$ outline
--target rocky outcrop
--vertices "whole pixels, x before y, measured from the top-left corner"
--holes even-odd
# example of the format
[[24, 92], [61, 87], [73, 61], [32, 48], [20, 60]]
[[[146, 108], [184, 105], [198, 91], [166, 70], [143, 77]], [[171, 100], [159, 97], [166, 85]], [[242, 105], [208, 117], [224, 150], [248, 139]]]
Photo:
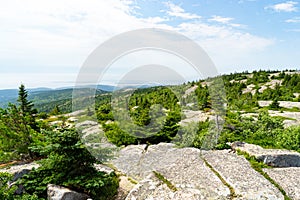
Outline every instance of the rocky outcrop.
[[[300, 102], [284, 101], [277, 101], [279, 102], [279, 106], [282, 107], [286, 108], [290, 108], [290, 109], [295, 107], [299, 108], [300, 106]], [[273, 102], [271, 101], [258, 101], [259, 106], [263, 107], [268, 106]]]
[[202, 111], [185, 110], [183, 110], [183, 114], [184, 114], [186, 118], [182, 119], [179, 123], [180, 125], [185, 126], [186, 126], [193, 122], [197, 122], [204, 121], [208, 118], [212, 118], [212, 116], [207, 113], [206, 113]]
[[[124, 174], [137, 180], [138, 182], [128, 194], [125, 200], [135, 200], [182, 199], [192, 200], [195, 199], [215, 199], [256, 200], [263, 199], [282, 200], [285, 198], [276, 186], [262, 175], [252, 168], [250, 164], [244, 157], [230, 151], [231, 150], [213, 151], [203, 151], [193, 148], [177, 148], [174, 144], [160, 143], [161, 144], [148, 146], [144, 145], [132, 145], [124, 148], [119, 152], [119, 156], [111, 161], [114, 166]], [[299, 184], [300, 168], [265, 169], [264, 171], [284, 189], [289, 197], [294, 200], [299, 199]], [[264, 155], [271, 152], [273, 156], [280, 155], [285, 155], [283, 152], [295, 155], [298, 153], [282, 150], [267, 150], [255, 145], [239, 142], [235, 147], [258, 156]], [[162, 177], [157, 177], [158, 173]]]
[[292, 151], [279, 149], [265, 149], [257, 145], [250, 144], [244, 143], [245, 144], [235, 147], [235, 149], [238, 149], [244, 152], [246, 152], [252, 156], [255, 156], [257, 160], [261, 161], [270, 166], [275, 167], [300, 167], [300, 153]]
[[70, 190], [70, 189], [59, 186], [53, 185], [54, 184], [49, 184], [47, 187], [47, 192], [48, 200], [85, 200], [89, 199], [89, 196], [85, 194], [80, 193]]
[[217, 196], [212, 197], [211, 195], [204, 196], [202, 191], [198, 189], [192, 188], [187, 188], [183, 190], [174, 191], [154, 175], [154, 173], [151, 173], [143, 180], [132, 190], [131, 191], [127, 197], [126, 200], [184, 200], [193, 200], [220, 199], [228, 199], [227, 197], [223, 195]]
[[264, 169], [264, 170], [275, 182], [279, 184], [291, 199], [299, 200], [300, 198], [300, 168], [294, 167], [290, 167], [292, 168], [282, 168]]
[[[157, 145], [131, 145], [121, 149], [116, 157], [108, 162], [110, 163], [120, 176], [120, 186], [115, 200], [166, 200], [171, 199], [179, 200], [184, 199], [188, 200], [225, 199], [244, 200], [259, 199], [284, 200], [283, 193], [279, 191], [276, 184], [270, 182], [265, 175], [257, 172], [244, 157], [229, 150], [207, 151], [203, 151], [193, 148], [178, 148], [174, 144], [166, 143], [161, 143]], [[300, 167], [288, 167], [284, 168], [269, 168], [263, 169], [266, 174], [283, 189], [292, 200], [296, 200], [300, 199], [300, 192], [299, 188], [300, 182]], [[239, 149], [252, 155], [259, 159], [265, 156], [263, 161], [267, 162], [269, 158], [276, 158], [280, 157], [283, 161], [273, 160], [271, 165], [281, 166], [287, 163], [292, 163], [287, 155], [294, 155], [299, 156], [297, 152], [282, 150], [276, 150], [264, 149], [258, 146], [240, 142], [236, 142], [231, 146], [235, 149]], [[49, 199], [57, 200], [74, 199], [88, 199], [87, 195], [78, 193], [62, 187], [53, 185], [48, 185], [48, 191]], [[37, 164], [30, 164], [23, 166], [13, 166], [5, 172], [18, 174], [21, 169], [30, 169]], [[98, 171], [103, 171], [107, 173], [114, 172], [111, 168], [104, 165], [97, 164], [95, 166]]]
[[[138, 185], [132, 190], [126, 199], [173, 199], [226, 199], [230, 195], [230, 191], [212, 171], [205, 164], [200, 157], [200, 150], [192, 148], [182, 148], [184, 149], [175, 148], [173, 144], [160, 143], [162, 144], [149, 146], [147, 150], [145, 149], [146, 145], [129, 146], [121, 150], [119, 157], [112, 163], [122, 172], [140, 181]], [[160, 174], [173, 185], [177, 190], [173, 191], [153, 174], [153, 171], [158, 172]]]
[[37, 168], [41, 165], [39, 165], [33, 162], [32, 163], [22, 164], [11, 166], [8, 167], [3, 169], [0, 169], [0, 172], [6, 172], [14, 175], [14, 176], [12, 181], [15, 181], [20, 178], [25, 174], [29, 173], [33, 168]]
[[221, 175], [221, 176], [234, 190], [235, 194], [238, 198], [237, 199], [257, 200], [258, 199], [284, 199], [284, 198], [280, 191], [266, 179], [260, 174], [253, 169], [248, 161], [242, 156], [235, 154], [231, 153], [227, 150], [220, 151], [210, 151], [202, 157]]

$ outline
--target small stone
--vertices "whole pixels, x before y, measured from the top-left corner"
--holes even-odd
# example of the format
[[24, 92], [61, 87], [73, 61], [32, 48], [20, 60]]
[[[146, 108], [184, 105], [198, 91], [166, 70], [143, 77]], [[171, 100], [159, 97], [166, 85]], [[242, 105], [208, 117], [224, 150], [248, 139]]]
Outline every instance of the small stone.
[[47, 187], [47, 199], [50, 200], [85, 200], [89, 199], [89, 197], [88, 195], [76, 192], [64, 187], [59, 186], [51, 184], [50, 183]]

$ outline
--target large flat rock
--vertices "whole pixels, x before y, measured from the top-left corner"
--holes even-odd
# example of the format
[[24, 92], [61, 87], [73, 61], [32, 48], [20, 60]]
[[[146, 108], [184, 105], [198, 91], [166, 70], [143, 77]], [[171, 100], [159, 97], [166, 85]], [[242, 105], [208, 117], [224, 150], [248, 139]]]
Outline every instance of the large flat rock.
[[275, 200], [284, 198], [280, 191], [274, 186], [266, 179], [260, 174], [253, 169], [248, 161], [242, 156], [237, 155], [233, 153], [229, 153], [227, 149], [222, 151], [211, 151], [203, 156], [207, 161], [221, 176], [226, 182], [232, 186], [235, 192], [239, 199], [255, 200], [264, 199], [270, 199]]
[[[145, 150], [146, 146], [142, 145], [129, 146], [121, 150], [119, 157], [112, 162], [118, 170], [140, 181], [130, 194], [127, 199], [199, 199], [227, 199], [230, 194], [229, 188], [227, 188], [215, 174], [208, 168], [200, 157], [200, 150], [193, 148], [175, 148], [173, 144], [160, 143], [162, 144], [149, 146], [147, 150]], [[153, 171], [160, 173], [176, 187], [177, 191], [175, 192], [170, 189], [153, 175]]]
[[235, 149], [238, 149], [242, 151], [246, 152], [252, 156], [255, 156], [257, 160], [261, 161], [270, 166], [277, 167], [300, 167], [300, 153], [293, 151], [281, 149], [265, 149], [257, 145], [250, 144], [244, 143], [243, 145], [235, 147]]
[[273, 180], [279, 184], [291, 199], [295, 200], [299, 200], [300, 198], [300, 168], [294, 167], [290, 167], [292, 168], [282, 168], [264, 169], [264, 170]]
[[202, 191], [198, 189], [194, 188], [179, 189], [175, 191], [171, 189], [164, 183], [155, 176], [154, 173], [150, 173], [149, 175], [132, 189], [126, 199], [127, 200], [205, 200], [209, 199], [214, 200], [223, 200], [228, 199], [227, 197], [220, 195], [216, 196], [208, 195], [203, 195]]

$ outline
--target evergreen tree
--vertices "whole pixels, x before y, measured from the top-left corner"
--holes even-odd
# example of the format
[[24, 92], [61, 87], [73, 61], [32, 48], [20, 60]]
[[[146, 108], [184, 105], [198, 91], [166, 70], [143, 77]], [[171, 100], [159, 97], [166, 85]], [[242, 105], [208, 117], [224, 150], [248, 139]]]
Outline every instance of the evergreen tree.
[[50, 113], [50, 115], [57, 115], [61, 114], [61, 113], [60, 109], [58, 105], [56, 105]]
[[20, 106], [20, 110], [23, 114], [30, 113], [33, 111], [33, 103], [27, 99], [28, 97], [28, 92], [26, 90], [24, 85], [22, 83], [21, 86], [19, 88], [18, 97], [18, 101]]
[[34, 106], [34, 104], [30, 101], [28, 99], [28, 92], [23, 84], [21, 84], [20, 88], [19, 86], [18, 98], [19, 108], [18, 106], [21, 115], [24, 117], [24, 124], [28, 124], [30, 127], [36, 131], [39, 131], [39, 129], [36, 122], [36, 118], [37, 110], [33, 108]]
[[19, 105], [9, 104], [6, 109], [0, 109], [0, 132], [2, 133], [0, 137], [0, 151], [5, 152], [11, 155], [9, 158], [1, 158], [0, 160], [13, 159], [21, 159], [31, 157], [29, 158], [34, 158], [36, 155], [31, 151], [29, 147], [35, 142], [35, 138], [39, 135], [40, 130], [38, 124], [36, 120], [36, 115], [37, 111], [32, 107], [34, 106], [32, 102], [28, 101], [28, 94], [25, 88], [22, 84], [19, 89], [19, 97], [18, 99]]

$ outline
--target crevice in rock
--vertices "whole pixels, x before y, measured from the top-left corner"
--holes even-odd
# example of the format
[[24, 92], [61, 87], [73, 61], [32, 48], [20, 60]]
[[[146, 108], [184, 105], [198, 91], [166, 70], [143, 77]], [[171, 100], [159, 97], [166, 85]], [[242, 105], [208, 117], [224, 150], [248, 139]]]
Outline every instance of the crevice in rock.
[[254, 156], [250, 156], [247, 152], [242, 151], [238, 149], [237, 152], [238, 155], [241, 155], [245, 157], [245, 158], [250, 164], [253, 169], [259, 173], [273, 185], [279, 190], [284, 197], [284, 200], [292, 200], [287, 194], [281, 186], [274, 180], [265, 172], [263, 171], [263, 167], [264, 163], [263, 162], [259, 162]]
[[147, 143], [144, 149], [143, 150], [142, 154], [146, 153], [148, 149], [148, 147], [151, 145]]
[[215, 170], [202, 156], [201, 158], [209, 169], [215, 174], [226, 187], [228, 187], [228, 188], [230, 192], [230, 194], [229, 199], [233, 200], [234, 199], [239, 196], [235, 193], [235, 192], [234, 188], [228, 183], [226, 181], [217, 171], [218, 170]]
[[153, 171], [154, 174], [156, 178], [157, 178], [161, 181], [168, 186], [169, 190], [170, 189], [174, 192], [178, 191], [177, 190], [177, 188], [167, 179], [161, 174], [155, 171]]

